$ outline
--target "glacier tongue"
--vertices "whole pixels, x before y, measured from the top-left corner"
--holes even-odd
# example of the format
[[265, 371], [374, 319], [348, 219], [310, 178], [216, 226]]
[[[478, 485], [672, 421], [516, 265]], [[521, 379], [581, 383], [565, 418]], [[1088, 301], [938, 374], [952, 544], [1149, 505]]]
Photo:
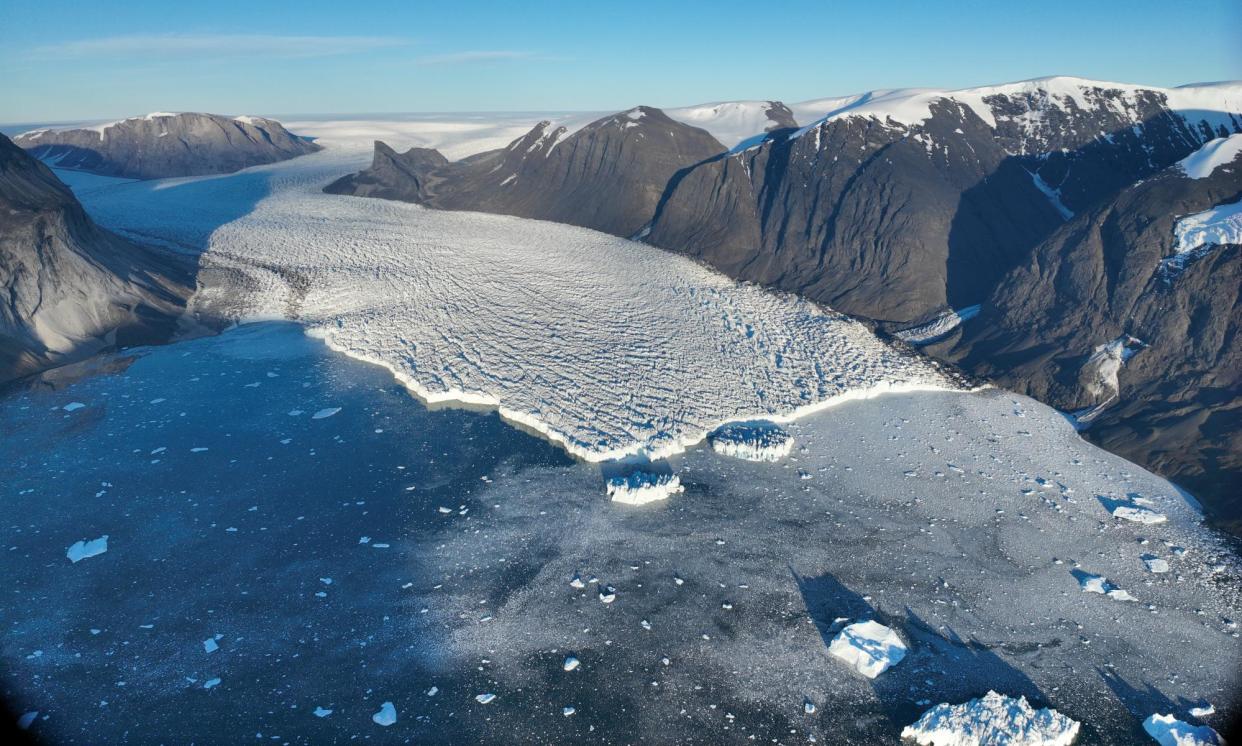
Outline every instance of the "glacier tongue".
[[810, 302], [740, 284], [680, 256], [585, 229], [495, 215], [433, 211], [409, 204], [322, 194], [322, 184], [357, 167], [360, 154], [329, 151], [225, 177], [124, 184], [83, 194], [89, 210], [109, 227], [182, 245], [205, 244], [196, 310], [239, 319], [294, 318], [336, 350], [385, 366], [405, 385], [427, 401], [455, 401], [496, 406], [506, 418], [536, 429], [584, 460], [599, 461], [639, 453], [656, 458], [679, 452], [726, 422], [753, 419], [781, 421], [842, 401], [893, 391], [956, 388], [958, 384], [928, 361], [879, 341], [865, 326]]

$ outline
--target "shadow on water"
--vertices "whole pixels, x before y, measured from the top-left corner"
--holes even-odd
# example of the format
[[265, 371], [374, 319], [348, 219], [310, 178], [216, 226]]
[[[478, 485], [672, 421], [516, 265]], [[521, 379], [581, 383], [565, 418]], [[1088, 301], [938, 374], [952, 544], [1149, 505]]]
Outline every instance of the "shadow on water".
[[[435, 586], [445, 581], [430, 549], [465, 522], [446, 520], [439, 507], [479, 509], [489, 487], [479, 476], [573, 463], [553, 445], [512, 431], [496, 414], [425, 410], [380, 368], [331, 353], [292, 323], [264, 323], [177, 345], [133, 350], [127, 363], [55, 388], [37, 386], [0, 398], [0, 431], [10, 458], [0, 459], [0, 500], [17, 520], [0, 527], [10, 588], [0, 605], [6, 627], [0, 642], [0, 694], [12, 716], [40, 711], [26, 735], [58, 743], [85, 738], [88, 742], [175, 741], [189, 732], [206, 742], [227, 743], [308, 731], [324, 742], [381, 732], [370, 719], [384, 701], [394, 702], [400, 716], [385, 738], [476, 742], [481, 722], [451, 718], [454, 702], [469, 701], [482, 685], [450, 663], [454, 652]], [[108, 535], [106, 552], [72, 564], [65, 556], [71, 542]], [[315, 717], [316, 706], [334, 711], [330, 717]], [[444, 695], [424, 696], [433, 683]]]
[[[859, 621], [874, 620], [898, 632], [909, 649], [905, 658], [870, 682], [887, 720], [889, 733], [894, 733], [914, 722], [930, 707], [943, 702], [956, 704], [984, 695], [991, 689], [1011, 697], [1024, 696], [1036, 707], [1048, 706], [1040, 689], [1030, 678], [999, 655], [989, 645], [974, 639], [963, 639], [953, 629], [928, 623], [907, 606], [901, 614], [887, 613], [873, 606], [865, 597], [850, 589], [829, 573], [814, 577], [804, 577], [791, 568], [806, 608], [827, 647], [846, 625]], [[1015, 649], [1009, 653], [1022, 655], [1025, 651]], [[843, 664], [841, 675], [848, 675]]]

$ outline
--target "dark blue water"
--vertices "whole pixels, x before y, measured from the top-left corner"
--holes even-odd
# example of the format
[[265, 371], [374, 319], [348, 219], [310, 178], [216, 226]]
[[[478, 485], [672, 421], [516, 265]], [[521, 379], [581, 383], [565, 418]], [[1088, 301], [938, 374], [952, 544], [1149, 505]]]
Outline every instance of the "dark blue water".
[[[487, 473], [571, 464], [562, 451], [505, 425], [496, 415], [455, 410], [429, 411], [400, 388], [386, 371], [333, 354], [289, 324], [257, 324], [208, 338], [95, 362], [78, 381], [62, 370], [0, 400], [0, 494], [7, 518], [0, 532], [4, 553], [3, 638], [3, 697], [18, 714], [38, 710], [29, 732], [56, 742], [235, 742], [241, 739], [325, 741], [379, 729], [369, 719], [384, 700], [419, 697], [424, 723], [403, 722], [403, 735], [464, 736], [438, 722], [455, 705], [444, 697], [424, 698], [422, 681], [436, 679], [443, 690], [453, 686], [439, 664], [441, 646], [420, 599], [432, 590], [410, 550], [435, 542], [444, 525], [432, 519], [443, 505], [468, 513]], [[65, 556], [70, 544], [107, 535], [107, 552], [73, 563]], [[313, 413], [337, 407], [341, 411], [316, 420]], [[317, 707], [335, 711], [322, 719], [311, 712]], [[403, 721], [415, 717], [401, 700]]]

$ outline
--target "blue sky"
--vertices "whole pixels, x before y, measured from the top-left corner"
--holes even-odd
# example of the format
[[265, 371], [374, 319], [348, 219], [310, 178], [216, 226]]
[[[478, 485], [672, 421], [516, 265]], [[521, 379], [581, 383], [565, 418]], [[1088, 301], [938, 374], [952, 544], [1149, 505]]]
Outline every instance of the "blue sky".
[[772, 98], [794, 101], [893, 86], [960, 87], [1058, 74], [1158, 85], [1242, 78], [1242, 1], [1208, 0], [1191, 5], [1141, 0], [1110, 2], [1086, 0], [915, 2], [673, 2], [621, 1], [407, 2], [178, 2], [143, 0], [77, 2], [0, 0], [0, 122], [33, 122], [122, 117], [159, 110], [265, 114], [448, 111], [616, 110], [641, 103], [668, 106], [738, 98]]

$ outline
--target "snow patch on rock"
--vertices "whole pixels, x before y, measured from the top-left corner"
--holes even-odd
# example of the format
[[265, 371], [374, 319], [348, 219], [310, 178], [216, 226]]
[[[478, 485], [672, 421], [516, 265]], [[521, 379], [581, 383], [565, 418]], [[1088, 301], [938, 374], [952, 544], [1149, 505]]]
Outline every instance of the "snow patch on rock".
[[1242, 132], [1228, 137], [1212, 139], [1193, 153], [1180, 161], [1175, 165], [1191, 179], [1200, 179], [1209, 177], [1218, 167], [1233, 163], [1242, 153]]

